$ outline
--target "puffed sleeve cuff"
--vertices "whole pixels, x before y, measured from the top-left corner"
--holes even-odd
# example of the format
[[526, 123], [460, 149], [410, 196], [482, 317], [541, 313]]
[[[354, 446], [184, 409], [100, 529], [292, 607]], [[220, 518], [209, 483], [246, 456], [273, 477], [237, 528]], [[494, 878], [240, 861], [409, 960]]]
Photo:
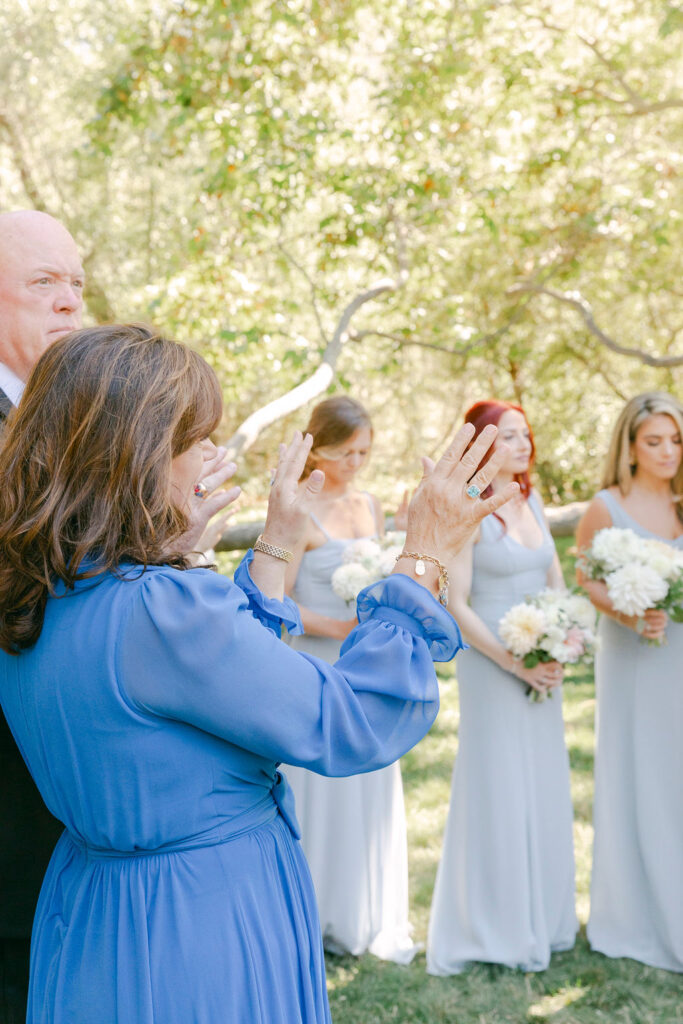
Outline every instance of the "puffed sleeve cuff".
[[256, 618], [279, 636], [283, 625], [291, 635], [298, 635], [304, 632], [298, 608], [294, 601], [286, 595], [282, 601], [268, 597], [260, 590], [252, 578], [249, 569], [254, 554], [252, 549], [249, 549], [234, 573], [234, 582], [243, 592], [248, 600], [249, 608]]
[[406, 575], [396, 573], [362, 590], [357, 599], [357, 612], [359, 624], [374, 620], [397, 625], [424, 639], [427, 644], [433, 661], [448, 661], [459, 651], [467, 648], [455, 619], [426, 589]]

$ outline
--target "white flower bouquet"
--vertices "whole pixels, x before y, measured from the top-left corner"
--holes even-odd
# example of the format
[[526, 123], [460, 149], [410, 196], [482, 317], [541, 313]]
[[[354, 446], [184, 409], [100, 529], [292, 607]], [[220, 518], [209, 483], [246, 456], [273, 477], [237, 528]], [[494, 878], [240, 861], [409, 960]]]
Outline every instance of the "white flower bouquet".
[[616, 611], [640, 619], [649, 608], [663, 609], [675, 622], [683, 622], [683, 553], [661, 541], [640, 537], [633, 530], [610, 527], [596, 532], [590, 546], [579, 559], [579, 566], [588, 578], [603, 580], [606, 584], [609, 598]]
[[[596, 612], [589, 600], [580, 594], [547, 588], [525, 602], [512, 606], [501, 619], [499, 625], [499, 636], [505, 647], [528, 668], [534, 668], [537, 664], [555, 661], [561, 664], [573, 664], [592, 661], [597, 644], [596, 631]], [[526, 692], [532, 700], [539, 701], [544, 698], [530, 686]]]
[[397, 555], [402, 551], [405, 540], [405, 533], [398, 531], [392, 531], [377, 539], [363, 538], [352, 542], [346, 546], [342, 563], [334, 572], [331, 579], [332, 588], [336, 594], [349, 603], [355, 601], [360, 591], [371, 584], [387, 576], [392, 572]]

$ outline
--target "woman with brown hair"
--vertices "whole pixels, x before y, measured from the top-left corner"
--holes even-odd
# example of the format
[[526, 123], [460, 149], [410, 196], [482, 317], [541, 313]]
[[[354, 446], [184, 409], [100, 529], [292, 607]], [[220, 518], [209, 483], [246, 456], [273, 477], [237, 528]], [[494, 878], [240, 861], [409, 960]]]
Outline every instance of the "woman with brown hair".
[[[416, 578], [414, 556], [404, 553], [393, 576], [361, 593], [358, 626], [336, 665], [291, 651], [278, 637], [281, 623], [300, 629], [296, 607], [284, 597], [284, 568], [307, 525], [309, 501], [324, 483], [319, 471], [297, 484], [311, 443], [299, 435], [281, 451], [263, 535], [238, 568], [234, 582], [207, 569], [190, 569], [181, 552], [191, 504], [202, 499], [198, 483], [222, 409], [216, 376], [197, 354], [142, 327], [114, 325], [76, 332], [57, 341], [40, 359], [8, 428], [0, 461], [0, 699], [13, 734], [48, 807], [66, 825], [44, 880], [33, 929], [28, 1024], [213, 1024], [220, 1020], [272, 1024], [316, 1024], [329, 1020], [321, 941], [313, 891], [278, 763], [287, 760], [329, 775], [371, 770], [393, 762], [424, 735], [439, 708], [432, 659], [451, 657], [459, 643], [458, 630], [437, 600], [438, 565]], [[472, 431], [461, 431], [436, 467], [429, 463], [410, 507], [407, 536], [411, 551], [451, 559], [484, 514], [503, 504], [515, 488], [480, 503], [465, 496], [469, 478], [483, 491], [501, 462], [496, 455], [483, 471], [476, 468], [496, 432], [492, 431], [463, 456]]]
[[[614, 611], [604, 581], [586, 579], [579, 571], [579, 580], [601, 615], [599, 630], [601, 643], [596, 659], [595, 674], [597, 699], [594, 819], [594, 844], [590, 916], [587, 933], [592, 947], [608, 956], [632, 958], [668, 970], [683, 972], [683, 624], [670, 621], [663, 609], [647, 608], [642, 618]], [[580, 550], [589, 547], [597, 531], [611, 527], [631, 530], [641, 537], [659, 540], [683, 553], [683, 405], [670, 394], [649, 391], [628, 400], [615, 425], [603, 474], [602, 487], [591, 503], [579, 525], [576, 538]]]
[[[287, 778], [294, 792], [303, 845], [313, 879], [325, 948], [331, 952], [358, 955], [368, 951], [383, 959], [407, 964], [417, 952], [409, 922], [407, 831], [400, 765], [395, 763], [376, 771], [343, 778], [325, 778], [304, 768], [286, 768]], [[325, 485], [311, 500], [309, 523], [287, 572], [286, 588], [298, 605], [305, 633], [290, 640], [294, 649], [336, 662], [342, 642], [357, 623], [355, 607], [334, 592], [331, 581], [348, 545], [359, 538], [376, 538], [384, 533], [383, 513], [375, 496], [354, 487], [355, 478], [369, 457], [373, 438], [370, 416], [361, 404], [348, 396], [334, 396], [315, 405], [304, 432], [314, 438], [303, 476], [317, 468], [325, 471]]]

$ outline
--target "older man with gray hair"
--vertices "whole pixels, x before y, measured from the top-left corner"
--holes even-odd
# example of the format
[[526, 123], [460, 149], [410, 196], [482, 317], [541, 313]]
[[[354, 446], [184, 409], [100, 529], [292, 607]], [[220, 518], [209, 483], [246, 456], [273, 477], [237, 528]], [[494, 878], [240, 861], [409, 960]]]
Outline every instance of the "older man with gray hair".
[[[52, 342], [81, 326], [84, 273], [76, 244], [67, 230], [56, 219], [35, 210], [0, 214], [0, 421], [4, 420], [19, 401], [29, 371]], [[0, 819], [3, 827], [0, 842], [0, 1018], [5, 1022], [25, 1021], [28, 976], [28, 954], [33, 916], [42, 878], [62, 827], [45, 807], [13, 741], [4, 717], [0, 714]]]
[[[27, 377], [44, 351], [61, 337], [81, 327], [85, 276], [77, 246], [69, 231], [52, 216], [37, 210], [0, 213], [0, 426], [19, 402]], [[55, 844], [63, 827], [47, 810], [25, 766], [3, 716], [0, 711], [0, 1023], [21, 1024], [25, 1022], [31, 925], [42, 879]], [[226, 460], [223, 448], [206, 470], [202, 500], [198, 500], [184, 546], [187, 552], [211, 545], [200, 540], [210, 518], [231, 502], [239, 492], [239, 488], [211, 493], [231, 476], [236, 466]]]

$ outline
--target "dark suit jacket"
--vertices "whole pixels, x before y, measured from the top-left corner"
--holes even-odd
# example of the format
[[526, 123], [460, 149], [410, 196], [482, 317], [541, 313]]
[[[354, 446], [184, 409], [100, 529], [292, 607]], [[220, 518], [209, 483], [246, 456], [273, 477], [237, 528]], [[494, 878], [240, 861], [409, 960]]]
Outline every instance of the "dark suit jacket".
[[[33, 917], [41, 883], [56, 841], [64, 828], [47, 810], [18, 750], [4, 716], [0, 713], [0, 938], [30, 938]], [[0, 429], [13, 405], [0, 388]]]

